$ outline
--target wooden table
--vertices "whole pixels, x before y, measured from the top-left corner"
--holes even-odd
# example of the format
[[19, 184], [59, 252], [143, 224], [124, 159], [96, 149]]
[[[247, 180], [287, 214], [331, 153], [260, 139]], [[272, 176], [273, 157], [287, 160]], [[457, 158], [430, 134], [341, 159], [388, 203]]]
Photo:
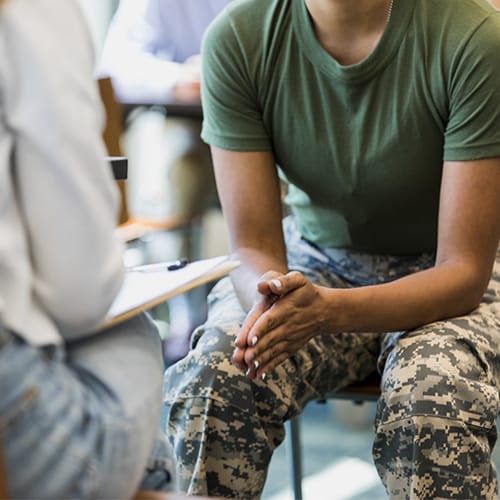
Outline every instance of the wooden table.
[[122, 100], [120, 101], [124, 112], [124, 116], [127, 117], [131, 111], [139, 107], [150, 107], [148, 108], [159, 107], [165, 109], [167, 116], [179, 118], [186, 118], [198, 120], [201, 120], [203, 116], [201, 102], [199, 99], [193, 100], [178, 100], [171, 97], [163, 100], [149, 99], [135, 99], [134, 101]]

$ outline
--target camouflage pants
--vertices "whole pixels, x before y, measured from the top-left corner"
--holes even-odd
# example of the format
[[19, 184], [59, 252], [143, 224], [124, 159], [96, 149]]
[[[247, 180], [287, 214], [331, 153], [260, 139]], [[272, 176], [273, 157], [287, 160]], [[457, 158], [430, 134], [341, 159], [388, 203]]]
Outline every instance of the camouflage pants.
[[[377, 411], [373, 455], [378, 472], [391, 498], [458, 498], [463, 499], [496, 498], [497, 484], [495, 469], [489, 458], [496, 439], [496, 416], [499, 410], [498, 384], [500, 375], [500, 252], [490, 285], [479, 308], [468, 316], [438, 322], [407, 332], [325, 335], [313, 338], [302, 350], [282, 364], [264, 381], [247, 379], [230, 361], [235, 335], [245, 317], [228, 279], [220, 281], [209, 296], [208, 321], [194, 332], [190, 354], [165, 372], [165, 404], [164, 423], [175, 452], [181, 489], [192, 494], [207, 494], [236, 499], [259, 499], [273, 451], [284, 439], [284, 422], [302, 411], [308, 402], [365, 376], [377, 368], [383, 373], [382, 392]], [[289, 219], [286, 225], [289, 266], [302, 272], [316, 283], [332, 287], [348, 287], [385, 282], [433, 265], [433, 256], [427, 255], [411, 258], [363, 255], [340, 251], [323, 252], [302, 240]]]

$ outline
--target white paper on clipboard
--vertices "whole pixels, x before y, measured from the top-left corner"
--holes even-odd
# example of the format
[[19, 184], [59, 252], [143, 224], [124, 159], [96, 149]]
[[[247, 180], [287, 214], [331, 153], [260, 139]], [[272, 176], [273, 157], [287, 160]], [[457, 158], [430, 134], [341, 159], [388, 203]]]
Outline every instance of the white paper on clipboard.
[[127, 319], [142, 311], [149, 309], [175, 296], [186, 292], [196, 287], [210, 282], [226, 275], [239, 266], [239, 261], [231, 260], [227, 255], [208, 259], [198, 260], [188, 264], [183, 268], [172, 271], [167, 270], [167, 262], [163, 269], [159, 269], [152, 272], [128, 271], [125, 275], [124, 282], [120, 291], [107, 314], [103, 328], [111, 326]]

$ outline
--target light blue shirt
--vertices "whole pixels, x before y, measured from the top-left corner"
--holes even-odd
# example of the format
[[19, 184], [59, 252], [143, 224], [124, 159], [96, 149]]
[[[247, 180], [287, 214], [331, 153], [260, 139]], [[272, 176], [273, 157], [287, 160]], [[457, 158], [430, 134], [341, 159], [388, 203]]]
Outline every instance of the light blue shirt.
[[140, 101], [146, 99], [152, 101], [160, 101], [170, 92], [180, 76], [180, 66], [189, 58], [200, 53], [201, 41], [206, 28], [231, 0], [121, 0], [120, 5], [111, 23], [103, 50], [100, 71], [101, 76], [110, 76], [113, 80], [115, 90], [119, 98], [125, 101]]
[[180, 63], [200, 52], [202, 37], [208, 25], [223, 9], [230, 2], [227, 0], [148, 0], [144, 20], [150, 31], [150, 39], [145, 44], [145, 48], [165, 59]]

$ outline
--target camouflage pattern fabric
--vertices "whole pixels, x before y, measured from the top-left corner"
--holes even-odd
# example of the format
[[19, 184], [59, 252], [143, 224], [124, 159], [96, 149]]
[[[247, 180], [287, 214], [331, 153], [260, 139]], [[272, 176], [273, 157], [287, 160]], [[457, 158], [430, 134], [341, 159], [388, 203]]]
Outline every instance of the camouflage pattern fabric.
[[[499, 252], [494, 275], [480, 308], [469, 316], [436, 323], [408, 332], [324, 335], [315, 337], [300, 351], [269, 374], [265, 381], [249, 379], [230, 362], [236, 335], [245, 317], [228, 278], [220, 281], [209, 296], [209, 314], [206, 323], [194, 332], [190, 354], [165, 372], [164, 426], [174, 448], [181, 491], [193, 494], [248, 500], [260, 498], [273, 450], [284, 440], [284, 422], [302, 411], [307, 403], [366, 376], [378, 367], [383, 374], [383, 394], [378, 406], [374, 457], [377, 468], [391, 498], [495, 498], [497, 487], [495, 471], [489, 457], [496, 438], [495, 418], [499, 409], [498, 394], [500, 326], [499, 313], [500, 283], [500, 256]], [[299, 270], [315, 283], [332, 287], [348, 287], [385, 282], [433, 265], [433, 255], [401, 258], [358, 254], [344, 251], [322, 251], [300, 238], [292, 219], [287, 218], [285, 228], [290, 269]]]
[[500, 409], [499, 405], [500, 281], [500, 252], [497, 259], [492, 279], [480, 307], [470, 315], [433, 323], [402, 335], [387, 335], [379, 366], [383, 369], [382, 396], [378, 404], [375, 430], [376, 434], [373, 455], [377, 469], [391, 498], [446, 499], [498, 499], [496, 470], [491, 460], [491, 453], [497, 437], [496, 418]]

